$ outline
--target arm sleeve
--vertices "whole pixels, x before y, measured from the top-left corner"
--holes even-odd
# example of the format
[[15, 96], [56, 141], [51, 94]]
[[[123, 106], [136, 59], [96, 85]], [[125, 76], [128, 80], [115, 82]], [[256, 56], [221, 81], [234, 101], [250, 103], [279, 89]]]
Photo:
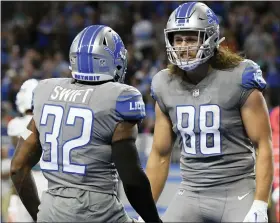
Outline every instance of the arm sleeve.
[[134, 139], [126, 139], [112, 143], [112, 158], [115, 164], [117, 170], [123, 183], [124, 190], [128, 199], [132, 206], [137, 212], [144, 220], [146, 222], [161, 222], [152, 195], [150, 183], [148, 179], [141, 166], [137, 150]]
[[115, 108], [117, 116], [122, 120], [129, 121], [142, 121], [142, 119], [144, 119], [146, 115], [145, 110], [145, 106], [141, 93], [136, 89], [132, 87], [127, 88], [121, 92], [117, 99]]
[[254, 89], [258, 89], [259, 91], [263, 91], [266, 87], [266, 82], [263, 77], [262, 74], [262, 72], [259, 65], [254, 62], [250, 60], [246, 60], [247, 66], [246, 64], [245, 68], [242, 73], [241, 84], [242, 90], [241, 94], [240, 101], [241, 106], [245, 103], [250, 94], [252, 93]]

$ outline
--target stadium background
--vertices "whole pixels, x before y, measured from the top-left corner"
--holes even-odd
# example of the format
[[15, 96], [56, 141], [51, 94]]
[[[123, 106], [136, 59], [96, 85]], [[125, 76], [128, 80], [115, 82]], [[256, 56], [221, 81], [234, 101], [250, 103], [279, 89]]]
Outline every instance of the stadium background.
[[[14, 117], [19, 115], [15, 105], [15, 96], [24, 80], [31, 78], [42, 79], [54, 77], [70, 77], [68, 57], [69, 47], [76, 34], [86, 26], [93, 24], [105, 24], [113, 28], [122, 38], [128, 51], [128, 69], [125, 82], [134, 86], [140, 90], [145, 100], [147, 116], [140, 126], [137, 143], [143, 166], [145, 166], [147, 155], [151, 146], [154, 122], [154, 102], [150, 96], [150, 85], [152, 77], [160, 70], [166, 67], [167, 61], [163, 31], [169, 15], [181, 2], [149, 2], [145, 1], [139, 2], [68, 2], [1, 2], [1, 132], [1, 154], [2, 160], [11, 158], [13, 151], [7, 132], [7, 123]], [[258, 63], [261, 67], [264, 77], [268, 83], [268, 87], [264, 94], [270, 111], [280, 104], [280, 58], [279, 54], [280, 44], [280, 2], [267, 2], [263, 1], [253, 2], [210, 2], [205, 3], [218, 15], [221, 26], [221, 35], [226, 37], [224, 45]], [[167, 184], [158, 205], [161, 215], [175, 192], [180, 179], [179, 168], [179, 149], [175, 147], [173, 155], [171, 169]], [[129, 213], [134, 217], [134, 213], [121, 190], [121, 196]], [[279, 164], [276, 162], [275, 185], [279, 185]], [[279, 142], [274, 142], [275, 154], [279, 156]], [[279, 141], [279, 131], [274, 138]], [[2, 189], [8, 185], [2, 183]], [[2, 179], [2, 181], [8, 182], [10, 180]], [[278, 162], [279, 158], [274, 160]]]

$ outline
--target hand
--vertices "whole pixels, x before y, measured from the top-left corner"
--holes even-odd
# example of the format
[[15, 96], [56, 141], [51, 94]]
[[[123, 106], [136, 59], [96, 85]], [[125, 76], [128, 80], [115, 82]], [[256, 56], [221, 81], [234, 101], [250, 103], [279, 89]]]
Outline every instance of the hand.
[[279, 194], [279, 187], [278, 187], [275, 189], [274, 190], [271, 197], [272, 197], [273, 202], [276, 203], [278, 202], [280, 197]]
[[139, 215], [138, 219], [132, 218], [130, 219], [132, 219], [132, 223], [135, 223], [144, 222], [144, 221]]
[[[140, 223], [145, 222], [140, 216], [139, 216], [136, 222], [142, 222]], [[163, 222], [161, 221], [163, 220], [159, 219], [161, 223]]]
[[268, 222], [267, 209], [268, 205], [266, 202], [259, 200], [254, 200], [253, 204], [252, 205], [243, 222], [251, 222], [255, 223], [264, 222]]
[[144, 222], [144, 220], [139, 216], [137, 220], [137, 222]]
[[134, 218], [130, 218], [132, 219], [132, 223], [137, 223], [138, 221], [138, 220]]

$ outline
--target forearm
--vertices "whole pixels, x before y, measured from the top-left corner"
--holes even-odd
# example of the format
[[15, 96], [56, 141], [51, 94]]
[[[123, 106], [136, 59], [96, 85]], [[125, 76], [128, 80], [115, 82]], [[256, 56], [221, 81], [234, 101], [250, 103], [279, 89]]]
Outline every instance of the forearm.
[[37, 219], [38, 207], [40, 204], [39, 196], [38, 195], [37, 188], [32, 175], [31, 170], [22, 169], [20, 170], [12, 171], [11, 173], [11, 177], [16, 190], [22, 202], [33, 219], [35, 222]]
[[170, 157], [170, 156], [162, 158], [152, 151], [148, 159], [148, 160], [146, 168], [146, 174], [149, 179], [151, 185], [153, 197], [154, 201], [157, 202], [164, 188], [165, 183], [167, 179], [169, 171]]
[[271, 144], [259, 144], [259, 152], [257, 156], [256, 167], [256, 187], [255, 200], [261, 200], [267, 202], [268, 202], [269, 197], [271, 189], [273, 178], [273, 160]]

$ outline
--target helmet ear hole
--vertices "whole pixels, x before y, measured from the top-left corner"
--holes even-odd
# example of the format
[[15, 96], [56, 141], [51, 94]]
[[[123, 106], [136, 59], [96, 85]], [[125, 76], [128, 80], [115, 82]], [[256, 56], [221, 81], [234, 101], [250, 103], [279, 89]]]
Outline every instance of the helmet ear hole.
[[119, 70], [121, 70], [122, 66], [118, 65], [115, 67]]
[[103, 41], [103, 45], [108, 46], [108, 43], [106, 37], [104, 37]]

